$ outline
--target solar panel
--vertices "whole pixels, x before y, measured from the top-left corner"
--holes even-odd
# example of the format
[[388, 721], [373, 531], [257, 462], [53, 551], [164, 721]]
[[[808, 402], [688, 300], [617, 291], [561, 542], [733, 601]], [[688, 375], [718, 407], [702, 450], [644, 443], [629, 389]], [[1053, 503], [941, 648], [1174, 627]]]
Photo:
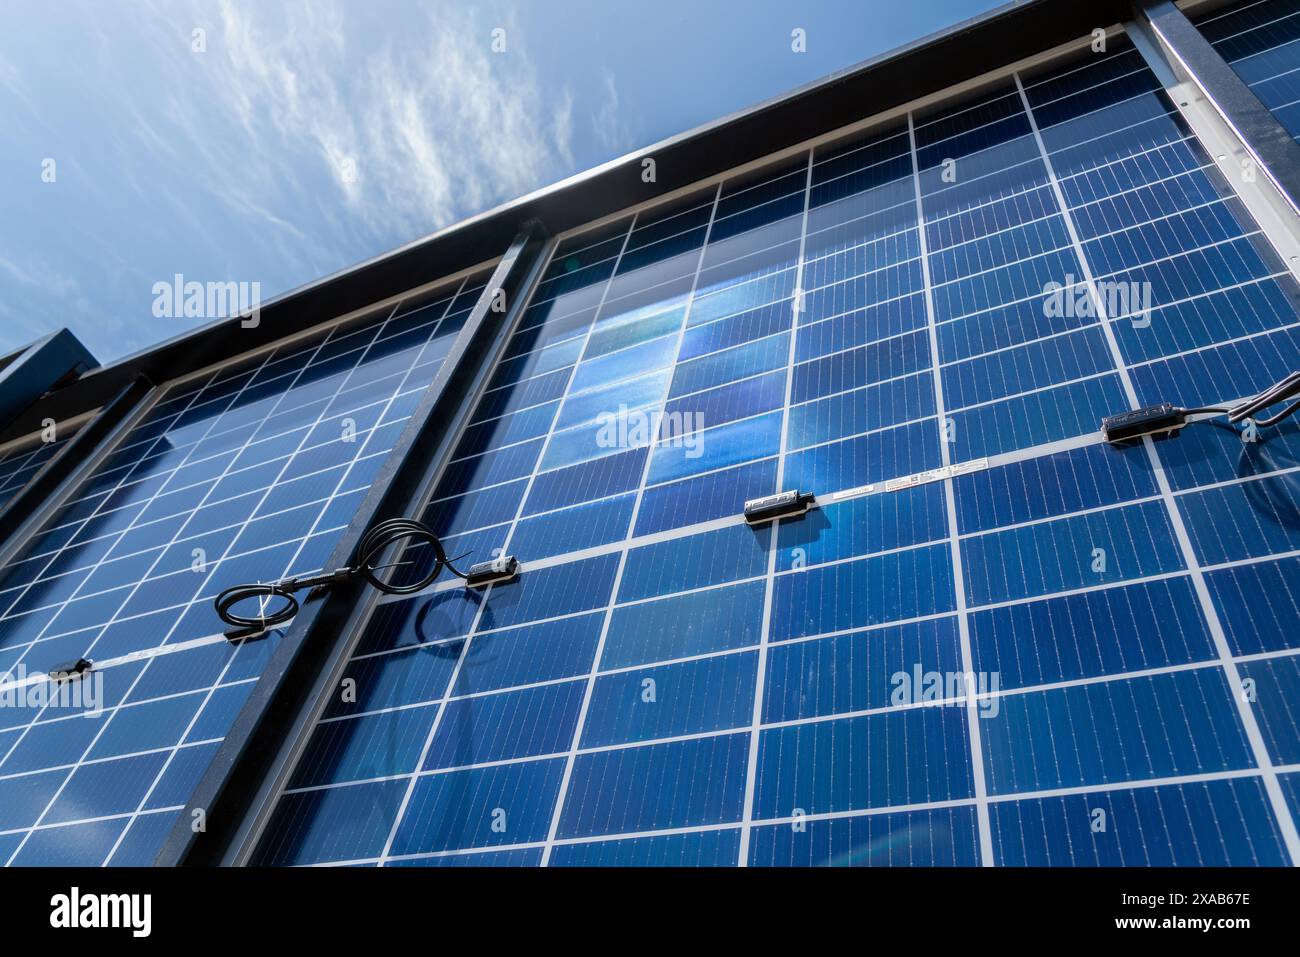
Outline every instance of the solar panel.
[[55, 457], [76, 433], [78, 426], [52, 424], [48, 431], [37, 438], [12, 444], [0, 452], [0, 509], [21, 491], [42, 466]]
[[[416, 598], [386, 599], [364, 633], [267, 826], [254, 860], [270, 864], [490, 865], [1283, 864], [1295, 839], [1296, 757], [1294, 623], [1300, 589], [1292, 423], [1252, 446], [1231, 429], [1197, 423], [1173, 442], [1120, 449], [1102, 445], [1097, 422], [1108, 413], [1165, 400], [1198, 406], [1256, 392], [1295, 366], [1297, 286], [1134, 49], [1115, 37], [1108, 52], [1018, 77], [561, 241], [425, 514], [455, 553], [518, 556], [523, 575], [480, 593], [441, 583]], [[744, 500], [789, 488], [815, 492], [820, 506], [802, 518], [750, 529], [739, 515]]]
[[[0, 677], [8, 675], [0, 717], [0, 853], [9, 864], [149, 864], [279, 641], [278, 636], [234, 646], [227, 642], [212, 608], [212, 597], [232, 582], [268, 580], [321, 568], [483, 289], [484, 276], [464, 278], [365, 316], [171, 384], [30, 543], [0, 573]], [[40, 698], [36, 691], [52, 687], [40, 677], [57, 664], [80, 656], [95, 661], [89, 675], [60, 685], [69, 697]]]

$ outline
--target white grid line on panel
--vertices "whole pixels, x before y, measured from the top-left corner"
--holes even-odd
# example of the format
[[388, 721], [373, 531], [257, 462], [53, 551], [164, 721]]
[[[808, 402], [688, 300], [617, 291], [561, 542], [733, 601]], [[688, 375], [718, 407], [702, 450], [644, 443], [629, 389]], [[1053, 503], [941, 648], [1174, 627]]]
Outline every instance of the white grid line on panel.
[[[1145, 503], [1164, 498], [1158, 494], [1154, 496], [1142, 496], [1052, 515], [1042, 518], [1012, 522], [977, 531], [958, 533], [963, 540]], [[1103, 443], [1096, 432], [1074, 438], [1026, 448], [989, 457], [989, 469]], [[635, 548], [742, 524], [744, 518], [734, 515], [635, 537], [626, 543], [627, 547]], [[529, 561], [529, 569], [536, 571], [620, 551], [625, 543], [614, 542]], [[1300, 465], [1191, 486], [1173, 491], [1175, 498], [1211, 489], [1230, 487], [1300, 471]], [[828, 561], [809, 567], [820, 568], [913, 549], [934, 543], [917, 543], [895, 548]], [[1268, 559], [1290, 557], [1291, 551], [1203, 566], [1207, 570], [1247, 565]], [[758, 579], [763, 576], [670, 593], [676, 595], [708, 590]], [[459, 587], [454, 582], [437, 583], [421, 594], [431, 594]], [[878, 483], [863, 494], [893, 494], [883, 491], [884, 483]], [[642, 604], [669, 596], [663, 595], [622, 603], [628, 605]], [[834, 492], [822, 493], [823, 500], [845, 501]], [[1135, 580], [1158, 580], [1166, 576], [1141, 576]], [[384, 603], [404, 600], [407, 596], [385, 598]], [[792, 570], [780, 570], [777, 576], [791, 574]], [[997, 607], [996, 603], [971, 608]], [[486, 629], [485, 633], [503, 629]]]
[[[778, 554], [779, 519], [767, 525], [766, 530], [769, 536], [762, 616], [756, 666], [754, 694], [747, 752], [745, 784], [737, 865], [741, 867], [748, 867], [751, 829], [756, 797], [768, 650]], [[788, 435], [788, 420], [793, 387], [799, 319], [805, 294], [801, 289], [805, 266], [805, 256], [815, 151], [809, 150], [804, 207], [789, 336], [784, 397], [781, 412], [780, 446], [778, 451], [775, 492], [782, 492]]]
[[[1294, 865], [1300, 865], [1300, 836], [1280, 784], [1258, 722], [1248, 703], [1242, 700], [1240, 676], [1230, 650], [1223, 625], [1206, 583], [1205, 577], [1158, 453], [1150, 437], [1146, 435], [1142, 440], [1179, 547], [1222, 664], [1223, 671], [1256, 762], [1261, 771], [1271, 807]], [[1106, 316], [1106, 305], [1096, 286], [1089, 262], [1078, 239], [1070, 209], [1055, 177], [1053, 167], [1018, 73], [1014, 78], [1050, 178], [1063, 217], [1075, 244], [1077, 257], [1099, 316]], [[1140, 404], [1126, 364], [1110, 323], [1106, 322], [1103, 326], [1114, 363], [1119, 372], [1131, 408], [1138, 408]]]
[[[605, 279], [599, 302], [593, 312], [584, 337], [583, 352], [597, 324], [610, 288], [618, 274], [618, 269], [636, 226], [637, 214], [633, 214], [627, 226], [616, 262], [610, 276]], [[448, 681], [448, 687], [454, 687], [494, 586], [490, 584], [484, 589]], [[410, 777], [388, 833], [380, 855], [381, 862], [387, 859], [404, 819], [419, 778], [413, 773]], [[444, 703], [439, 705], [424, 741], [415, 766], [416, 771], [425, 763], [447, 709]], [[528, 479], [500, 553], [506, 556], [511, 537], [522, 515], [536, 476], [535, 470]], [[558, 401], [538, 457], [539, 464], [549, 444], [562, 405]], [[572, 384], [578, 367], [576, 362], [569, 370], [568, 385]], [[541, 271], [544, 275], [559, 248], [558, 244], [552, 251], [547, 266]]]
[[[928, 707], [963, 705], [971, 697], [978, 703], [1036, 693], [1189, 671], [1220, 668], [1218, 657], [1112, 671], [1081, 677], [1014, 686], [991, 691], [900, 704], [844, 710], [760, 723], [762, 729], [800, 726], [837, 720]], [[322, 718], [319, 723], [324, 725], [430, 707], [441, 703], [474, 700], [539, 688], [563, 685], [584, 679], [578, 674], [408, 702]], [[720, 650], [599, 670], [598, 677], [632, 673], [753, 653], [760, 647], [757, 643]], [[612, 744], [580, 747], [577, 753], [617, 750], [671, 741], [722, 735], [745, 729], [748, 724], [666, 737], [635, 739]], [[829, 635], [773, 640], [768, 647], [776, 648], [894, 628], [909, 622], [891, 622]], [[1300, 648], [1289, 648], [1235, 655], [1233, 660], [1243, 663], [1300, 657]], [[424, 775], [540, 759], [547, 755], [531, 755], [519, 758], [500, 759], [414, 772]], [[284, 789], [286, 793], [319, 790], [365, 782], [406, 777], [405, 772], [373, 778], [353, 779]], [[955, 612], [946, 612], [909, 620], [914, 623], [955, 617]], [[1132, 586], [1132, 581], [1116, 585], [1094, 586], [1092, 591]], [[1170, 577], [1189, 577], [1185, 571], [1170, 573]], [[440, 644], [451, 644], [460, 639], [443, 639]], [[3, 777], [17, 777], [37, 772], [23, 772]], [[409, 652], [415, 645], [402, 649]], [[561, 757], [569, 752], [556, 752]]]
[[[1293, 331], [1300, 327], [1300, 321], [1279, 325], [1234, 337], [1234, 338], [1163, 355], [1155, 358], [1138, 360], [1128, 364], [1130, 369], [1134, 369], [1161, 364], [1206, 352], [1211, 352], [1226, 345], [1235, 345], [1241, 343], [1250, 343], [1258, 339], [1266, 338], [1279, 333]], [[1125, 317], [1107, 320], [1109, 322], [1122, 322]]]
[[[609, 596], [604, 606], [602, 622], [591, 666], [586, 676], [582, 699], [569, 749], [565, 754], [565, 764], [552, 811], [540, 866], [549, 866], [551, 852], [557, 836], [593, 693], [599, 668], [629, 552], [627, 543], [634, 535], [653, 458], [651, 449], [647, 449], [627, 529], [621, 540], [622, 545]], [[677, 336], [677, 351], [688, 329], [701, 269], [708, 250], [725, 181], [719, 181], [715, 188], [711, 213], [700, 248], [690, 290]], [[665, 382], [660, 407], [667, 402], [672, 378]], [[543, 460], [539, 455], [538, 464]]]
[[[82, 825], [100, 823], [126, 819], [127, 814], [114, 814], [43, 825], [30, 829], [34, 832], [53, 831]], [[174, 813], [182, 810], [183, 806], [178, 806], [155, 808], [140, 816], [145, 817], [168, 813]], [[0, 836], [11, 836], [23, 833], [22, 829], [13, 829], [0, 832]]]
[[[36, 818], [35, 825], [39, 825], [47, 815], [58, 799], [76, 771], [81, 764], [95, 746], [110, 722], [106, 720], [101, 726], [90, 742], [84, 749], [81, 758], [74, 767], [68, 774], [50, 799], [46, 804], [40, 815]], [[232, 396], [230, 402], [209, 424], [203, 433], [206, 435], [220, 418], [226, 412], [234, 408], [239, 397], [254, 379], [256, 374], [256, 373], [249, 377]], [[6, 754], [6, 758], [16, 749], [26, 735], [35, 724], [35, 718], [39, 718], [40, 711], [29, 724], [28, 724], [20, 735], [16, 737], [13, 745]], [[15, 848], [7, 860], [7, 864], [11, 865], [18, 855], [22, 850], [30, 836], [30, 829], [28, 832]], [[70, 601], [75, 598], [82, 585], [93, 576], [93, 568], [91, 572], [77, 587], [67, 599]], [[274, 350], [267, 352], [267, 354], [258, 368], [264, 367], [274, 355]], [[166, 485], [165, 481], [154, 492], [148, 501], [153, 501]], [[129, 533], [134, 524], [134, 520], [122, 533], [123, 538]], [[106, 552], [101, 558], [97, 565], [102, 564], [108, 553]], [[130, 687], [133, 689], [140, 676], [138, 674], [136, 678], [132, 683]], [[193, 452], [195, 446], [190, 449], [186, 454], [186, 460]], [[123, 702], [129, 697], [130, 689], [122, 697]], [[125, 606], [126, 600], [119, 605], [118, 611]], [[202, 388], [194, 394], [196, 397], [201, 394]], [[162, 441], [164, 436], [160, 436], [157, 441]], [[327, 335], [326, 340], [322, 340], [321, 346], [328, 339]], [[3, 761], [0, 761], [0, 767], [3, 767]], [[93, 647], [94, 641], [90, 647]], [[192, 405], [193, 401], [189, 404]]]
[[[1259, 777], [1258, 769], [1237, 770], [1125, 781], [990, 796], [990, 804], [1010, 804], [1022, 801], [1155, 788]], [[832, 821], [975, 806], [971, 799], [950, 800], [824, 812], [811, 812], [799, 817], [768, 818], [753, 821], [754, 826], [787, 826], [799, 822]], [[715, 824], [625, 832], [614, 832], [560, 839], [555, 842], [556, 846], [578, 845], [644, 838], [704, 833], [739, 829], [736, 821]], [[386, 860], [419, 860], [541, 848], [543, 843], [535, 841], [513, 844], [480, 846], [394, 856]], [[309, 867], [333, 867], [376, 863], [380, 859], [372, 857], [313, 863]], [[1300, 765], [1285, 765], [1278, 768], [1279, 772], [1290, 773], [1300, 770]]]
[[[1220, 668], [1218, 659], [1211, 659], [1006, 689], [975, 695], [979, 702], [1084, 686], [1120, 682], [1191, 671], [1206, 671]], [[965, 695], [921, 702], [827, 713], [763, 724], [763, 729], [795, 727], [924, 708], [963, 706], [967, 700]], [[633, 749], [677, 742], [734, 735], [744, 725], [662, 737], [630, 740], [579, 749], [579, 753], [590, 754]], [[567, 751], [529, 755], [414, 771], [416, 777], [425, 778], [471, 770], [551, 760], [564, 756]], [[1103, 784], [1075, 786], [1071, 788], [1012, 791], [990, 796], [990, 801], [1017, 800], [1065, 791], [1091, 791], [1108, 787], [1125, 788], [1142, 779], [1126, 779]], [[307, 793], [405, 779], [407, 772], [285, 789], [286, 794]], [[1267, 661], [1300, 657], [1300, 648], [1237, 656], [1237, 662]], [[168, 746], [92, 759], [84, 764], [101, 764], [126, 758], [171, 751]], [[98, 820], [132, 816], [130, 811], [105, 816], [46, 824], [30, 829], [39, 830]], [[71, 765], [35, 769], [5, 776], [4, 780], [35, 776], [73, 766]], [[398, 708], [349, 716], [354, 717], [431, 707], [439, 701], [414, 703]], [[1209, 777], [1263, 774], [1258, 767], [1208, 773]], [[1200, 772], [1158, 778], [1159, 782], [1185, 782], [1200, 779]], [[222, 741], [219, 737], [185, 743], [174, 750], [188, 750]], [[571, 683], [582, 678], [578, 675], [544, 684]], [[880, 812], [895, 812], [900, 805], [883, 805]], [[29, 828], [11, 828], [0, 833], [21, 833]], [[728, 652], [734, 654], [755, 650], [753, 646]], [[956, 803], [973, 804], [973, 799], [954, 799]], [[1296, 766], [1279, 766], [1278, 771], [1288, 770]], [[450, 700], [462, 700], [470, 696], [453, 696]], [[559, 845], [575, 839], [556, 839]], [[240, 683], [250, 684], [257, 679], [246, 679]], [[155, 808], [143, 813], [153, 813], [161, 809]], [[797, 818], [777, 818], [783, 821]], [[818, 817], [810, 812], [808, 818]]]
[[[912, 147], [915, 200], [923, 253], [923, 274], [937, 420], [940, 427], [939, 438], [942, 465], [951, 466], [951, 449], [946, 430], [950, 425], [945, 406], [937, 332], [925, 237], [925, 214], [920, 182], [919, 161], [917, 157], [913, 116], [909, 113], [908, 121]], [[969, 629], [965, 585], [958, 529], [955, 491], [952, 478], [942, 480], [944, 488], [945, 508], [962, 665], [965, 675], [975, 675]], [[970, 747], [971, 773], [977, 816], [981, 864], [986, 867], [992, 866], [994, 861], [983, 754], [976, 702], [972, 699], [966, 703], [967, 733]]]
[[[802, 727], [845, 720], [933, 708], [978, 706], [994, 701], [1097, 685], [1115, 684], [1194, 671], [1219, 671], [1222, 662], [1215, 657], [1165, 665], [1142, 667], [1070, 679], [1062, 679], [983, 692], [945, 696], [931, 700], [841, 710], [759, 723], [760, 730]], [[404, 779], [412, 774], [420, 778], [559, 758], [571, 753], [584, 755], [627, 750], [679, 742], [730, 736], [751, 728], [747, 723], [663, 736], [630, 739], [604, 744], [583, 746], [570, 751], [546, 752], [360, 778], [354, 778], [286, 788], [284, 794], [305, 793]], [[552, 687], [584, 680], [582, 673], [561, 678], [469, 694], [454, 695], [322, 719], [321, 724], [335, 724], [405, 711], [425, 709], [448, 703], [506, 694], [539, 687]], [[671, 661], [661, 661], [598, 672], [602, 676], [650, 670], [685, 661], [705, 660], [756, 653], [758, 644]], [[1300, 658], [1300, 647], [1237, 656], [1233, 659], [1240, 663]], [[19, 777], [45, 772], [41, 769], [8, 776]], [[799, 642], [795, 641], [773, 642], [773, 648]], [[165, 752], [169, 748], [156, 748], [144, 753]], [[956, 615], [950, 612], [937, 617], [950, 618]]]
[[[379, 324], [369, 343], [361, 353], [335, 391], [336, 397], [351, 380], [357, 369], [361, 368], [370, 350], [379, 340], [384, 330], [400, 308], [400, 299], [389, 317]], [[237, 656], [233, 654], [214, 683], [208, 689], [206, 697], [185, 728], [180, 738], [182, 742], [199, 720], [217, 687], [221, 683]], [[132, 823], [141, 812], [166, 773], [177, 751], [173, 748], [155, 776], [154, 780], [141, 799], [131, 819]], [[308, 540], [316, 532], [326, 507], [318, 509], [311, 527], [283, 568], [286, 574], [293, 568]], [[339, 492], [353, 464], [365, 451], [371, 435], [367, 435], [361, 442], [352, 458], [348, 460], [344, 470], [327, 501], [331, 501]], [[432, 341], [437, 329], [437, 324], [426, 338], [423, 347], [414, 353], [408, 366], [406, 374], [398, 388], [405, 384], [411, 372], [418, 364], [419, 357]], [[450, 297], [437, 322], [442, 322], [456, 296], [463, 290], [469, 277], [465, 277], [457, 288], [457, 293]], [[108, 862], [116, 852], [126, 834], [125, 829], [106, 856], [103, 863]], [[270, 483], [259, 501], [259, 507], [278, 482], [278, 478]], [[225, 559], [224, 553], [208, 574], [206, 581], [210, 581], [213, 574]], [[164, 639], [164, 643], [179, 625], [180, 615]], [[303, 442], [319, 423], [319, 415], [318, 422], [309, 427], [304, 436]], [[388, 400], [387, 409], [395, 400], [398, 393], [392, 393]], [[286, 462], [281, 469], [280, 475], [288, 468], [290, 463]], [[234, 546], [235, 538], [227, 548], [228, 553]], [[259, 508], [255, 507], [250, 515], [255, 515]]]

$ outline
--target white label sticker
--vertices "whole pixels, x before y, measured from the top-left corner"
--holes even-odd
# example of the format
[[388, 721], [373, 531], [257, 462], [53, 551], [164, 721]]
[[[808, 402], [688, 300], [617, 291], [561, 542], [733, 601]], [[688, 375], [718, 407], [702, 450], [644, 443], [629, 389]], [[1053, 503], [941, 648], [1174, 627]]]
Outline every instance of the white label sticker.
[[837, 500], [849, 498], [869, 493], [874, 490], [875, 486], [870, 484], [838, 491], [831, 496], [832, 500]]
[[981, 458], [951, 466], [947, 466], [890, 480], [885, 485], [885, 491], [891, 492], [913, 487], [988, 468], [988, 458]]

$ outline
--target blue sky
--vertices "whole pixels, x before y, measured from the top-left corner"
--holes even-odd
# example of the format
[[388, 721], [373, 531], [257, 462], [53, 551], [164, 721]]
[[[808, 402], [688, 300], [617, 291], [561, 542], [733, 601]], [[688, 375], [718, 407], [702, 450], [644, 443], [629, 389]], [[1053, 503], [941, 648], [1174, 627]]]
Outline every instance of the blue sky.
[[[181, 273], [186, 280], [260, 282], [263, 299], [373, 256], [531, 190], [792, 88], [998, 5], [997, 0], [652, 0], [527, 0], [483, 3], [380, 0], [63, 0], [0, 12], [0, 355], [64, 325], [105, 362], [144, 348], [206, 320], [154, 317], [154, 284]], [[791, 52], [791, 30], [806, 30], [807, 52]], [[495, 29], [504, 29], [505, 52], [492, 51]]]

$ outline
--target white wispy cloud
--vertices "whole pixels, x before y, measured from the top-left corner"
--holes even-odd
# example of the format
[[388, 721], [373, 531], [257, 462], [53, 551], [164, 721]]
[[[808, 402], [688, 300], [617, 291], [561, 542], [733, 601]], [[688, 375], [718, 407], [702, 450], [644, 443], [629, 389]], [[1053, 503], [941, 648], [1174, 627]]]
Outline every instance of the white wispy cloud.
[[[55, 16], [26, 20], [29, 48], [58, 39], [77, 72], [13, 46], [0, 53], [0, 101], [19, 146], [0, 159], [22, 175], [18, 214], [42, 225], [37, 242], [0, 244], [0, 337], [12, 342], [31, 337], [30, 316], [46, 329], [67, 323], [103, 358], [141, 347], [180, 330], [176, 321], [161, 327], [149, 312], [153, 283], [179, 272], [191, 279], [260, 281], [267, 296], [363, 260], [570, 174], [593, 140], [618, 127], [618, 97], [611, 78], [576, 97], [529, 54], [530, 32], [507, 15], [498, 20], [453, 0], [432, 0], [423, 6], [334, 0], [140, 0], [114, 13], [95, 0], [68, 0]], [[58, 160], [58, 185], [41, 183], [38, 162], [47, 155]], [[506, 52], [492, 52], [493, 28], [506, 30]], [[192, 30], [205, 30], [205, 51], [192, 51]]]
[[[197, 3], [191, 10], [193, 23], [207, 30], [205, 53], [190, 53], [185, 18], [168, 5], [166, 17], [178, 83], [169, 93], [168, 129], [143, 116], [135, 133], [154, 150], [180, 133], [187, 139], [183, 152], [201, 157], [202, 182], [224, 202], [298, 245], [310, 234], [326, 260], [364, 239], [403, 242], [560, 177], [572, 166], [572, 97], [567, 90], [544, 88], [522, 45], [508, 42], [514, 25], [479, 22], [471, 11], [450, 7], [419, 15], [398, 36], [367, 44], [354, 39], [366, 6], [328, 0], [292, 3], [273, 11], [259, 4], [222, 0], [217, 7]], [[491, 51], [491, 31], [497, 25], [507, 30], [506, 52]], [[340, 241], [321, 236], [322, 222]], [[184, 32], [186, 44], [175, 43], [176, 30]]]
[[0, 88], [5, 88], [15, 92], [25, 92], [20, 73], [15, 65], [0, 52]]
[[595, 132], [601, 145], [609, 155], [616, 156], [628, 150], [636, 139], [626, 120], [626, 112], [620, 109], [620, 99], [614, 75], [609, 69], [604, 69], [602, 81], [602, 97], [599, 108], [595, 112], [592, 119]]
[[0, 252], [0, 286], [7, 289], [9, 295], [0, 298], [0, 313], [9, 342], [5, 349], [34, 340], [60, 326], [50, 323], [46, 317], [20, 306], [32, 292], [57, 298], [70, 310], [77, 313], [87, 313], [91, 308], [91, 303], [78, 280], [60, 273], [37, 256]]

